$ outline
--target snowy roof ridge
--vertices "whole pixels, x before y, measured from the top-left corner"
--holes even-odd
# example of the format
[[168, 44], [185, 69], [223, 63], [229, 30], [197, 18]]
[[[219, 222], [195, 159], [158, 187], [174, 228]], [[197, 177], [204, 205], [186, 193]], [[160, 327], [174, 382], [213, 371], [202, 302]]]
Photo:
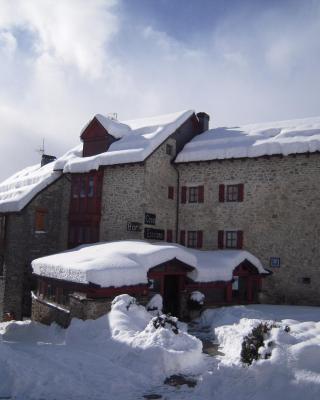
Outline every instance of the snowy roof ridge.
[[62, 169], [64, 173], [82, 173], [97, 169], [101, 166], [129, 163], [143, 162], [147, 157], [185, 122], [194, 113], [193, 109], [184, 111], [152, 117], [134, 120], [120, 122], [99, 114], [96, 117], [109, 133], [118, 139], [109, 148], [106, 152], [90, 157], [82, 157], [80, 150], [81, 145], [70, 151], [56, 161], [54, 168], [58, 170]]
[[140, 240], [127, 240], [113, 242], [104, 242], [88, 245], [83, 245], [71, 250], [37, 259], [32, 262], [32, 267], [35, 274], [48, 277], [86, 284], [91, 283], [97, 284], [103, 287], [113, 286], [117, 287], [147, 283], [147, 272], [151, 268], [173, 259], [177, 259], [195, 268], [192, 272], [188, 273], [189, 277], [198, 282], [223, 281], [231, 281], [233, 270], [242, 262], [247, 260], [253, 264], [261, 274], [268, 273], [257, 258], [247, 251], [243, 250], [226, 250], [204, 251], [190, 249], [178, 244], [162, 242], [158, 243], [152, 243]]
[[249, 158], [279, 154], [284, 155], [314, 152], [320, 151], [320, 117], [307, 118], [263, 123], [258, 123], [232, 127], [217, 127], [209, 130], [197, 136], [184, 146], [183, 150], [179, 153], [175, 161], [178, 163], [183, 162], [204, 161], [218, 159], [243, 158]]
[[61, 172], [54, 170], [54, 164], [53, 162], [43, 166], [39, 164], [26, 168], [13, 175], [1, 183], [0, 184], [0, 213], [15, 212], [19, 212], [40, 192], [56, 180], [61, 176]]

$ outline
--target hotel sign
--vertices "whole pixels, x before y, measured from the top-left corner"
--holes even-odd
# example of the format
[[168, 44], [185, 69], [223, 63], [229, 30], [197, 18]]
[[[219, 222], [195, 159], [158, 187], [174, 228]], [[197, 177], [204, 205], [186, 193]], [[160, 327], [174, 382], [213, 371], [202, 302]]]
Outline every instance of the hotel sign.
[[156, 223], [156, 216], [155, 214], [145, 213], [145, 224], [148, 225], [155, 225]]
[[144, 233], [144, 237], [145, 239], [158, 240], [164, 240], [165, 235], [164, 230], [160, 229], [149, 228], [145, 228]]
[[142, 224], [138, 222], [127, 222], [127, 231], [140, 232], [141, 230], [141, 226]]

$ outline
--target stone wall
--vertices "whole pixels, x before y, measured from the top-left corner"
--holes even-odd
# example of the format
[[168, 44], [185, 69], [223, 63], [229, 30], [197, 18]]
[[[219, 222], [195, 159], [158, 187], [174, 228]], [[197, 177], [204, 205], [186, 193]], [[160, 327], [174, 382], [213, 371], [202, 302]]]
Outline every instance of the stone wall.
[[[320, 221], [319, 217], [320, 201], [320, 154], [310, 154], [284, 157], [276, 156], [268, 158], [233, 160], [180, 164], [181, 186], [204, 185], [204, 203], [180, 204], [179, 230], [203, 230], [203, 249], [217, 249], [218, 230], [242, 230], [244, 234], [244, 248], [258, 257], [267, 269], [270, 264], [270, 257], [280, 257], [281, 268], [270, 268], [274, 274], [263, 281], [264, 301], [278, 303], [320, 305]], [[244, 202], [219, 202], [219, 184], [237, 184], [244, 183]], [[310, 284], [303, 282], [303, 278], [311, 278]]]
[[[34, 288], [35, 283], [31, 273], [31, 261], [36, 258], [65, 250], [67, 248], [68, 218], [70, 195], [70, 182], [67, 176], [63, 176], [39, 194], [19, 213], [8, 214], [6, 222], [6, 242], [4, 264], [3, 290], [0, 294], [0, 319], [4, 312], [13, 312], [16, 318], [20, 319], [24, 316], [29, 316], [31, 308], [31, 299], [30, 290]], [[37, 208], [47, 209], [45, 232], [39, 232], [35, 231], [35, 217]]]
[[[105, 241], [131, 239], [144, 239], [144, 227], [167, 230], [172, 229], [174, 238], [176, 218], [177, 173], [171, 162], [175, 154], [175, 140], [170, 138], [165, 142], [142, 164], [124, 165], [105, 167], [104, 174], [102, 197], [102, 213], [100, 227], [100, 240]], [[156, 225], [145, 225], [144, 222], [145, 213], [156, 214]], [[132, 232], [127, 230], [127, 222], [137, 222], [141, 224], [141, 230], [138, 232]], [[174, 186], [174, 200], [168, 199], [168, 186]], [[172, 155], [166, 154], [166, 144], [172, 145]]]

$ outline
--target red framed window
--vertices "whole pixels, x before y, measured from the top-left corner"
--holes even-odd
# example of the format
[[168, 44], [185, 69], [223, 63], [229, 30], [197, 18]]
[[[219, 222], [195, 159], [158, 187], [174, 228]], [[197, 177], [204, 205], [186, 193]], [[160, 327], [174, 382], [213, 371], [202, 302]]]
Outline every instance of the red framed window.
[[187, 247], [194, 248], [202, 248], [203, 236], [203, 232], [201, 231], [188, 231], [187, 234]]
[[244, 184], [240, 183], [242, 184], [236, 184], [228, 185], [220, 184], [219, 187], [219, 202], [242, 202], [244, 198]]
[[230, 249], [242, 249], [243, 247], [243, 231], [238, 230], [240, 231], [218, 231], [218, 248], [221, 249], [225, 248]]
[[47, 217], [48, 211], [47, 209], [38, 208], [35, 212], [35, 231], [40, 232], [45, 232], [47, 227]]
[[182, 186], [181, 191], [181, 202], [182, 204], [187, 203], [187, 199], [189, 204], [190, 203], [203, 203], [204, 201], [204, 186], [202, 185], [200, 186], [189, 186], [191, 187]]
[[168, 189], [168, 199], [174, 199], [174, 188], [173, 186], [169, 186]]

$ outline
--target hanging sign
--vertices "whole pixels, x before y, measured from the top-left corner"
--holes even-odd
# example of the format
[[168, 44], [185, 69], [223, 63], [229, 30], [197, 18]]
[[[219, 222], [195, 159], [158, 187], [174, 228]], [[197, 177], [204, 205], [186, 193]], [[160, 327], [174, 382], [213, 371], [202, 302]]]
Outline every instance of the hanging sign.
[[156, 216], [155, 214], [145, 213], [145, 224], [148, 225], [155, 225], [156, 223]]
[[144, 238], [154, 240], [164, 240], [165, 235], [164, 230], [161, 229], [145, 228], [144, 233]]
[[140, 232], [141, 230], [141, 225], [143, 224], [136, 222], [127, 222], [127, 231]]

